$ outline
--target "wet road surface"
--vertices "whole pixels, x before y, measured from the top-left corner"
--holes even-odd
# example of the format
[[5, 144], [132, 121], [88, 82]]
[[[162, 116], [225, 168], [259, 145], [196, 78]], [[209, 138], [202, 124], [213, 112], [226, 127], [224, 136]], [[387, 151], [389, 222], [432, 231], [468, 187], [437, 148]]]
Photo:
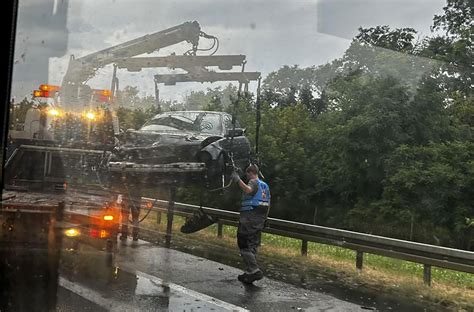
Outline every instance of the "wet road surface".
[[[111, 263], [104, 260], [104, 254], [81, 250], [77, 253], [88, 253], [86, 257], [82, 256], [62, 254], [64, 259], [59, 285], [67, 296], [73, 294], [84, 299], [97, 306], [98, 310], [129, 311], [365, 311], [360, 306], [333, 297], [329, 295], [299, 288], [295, 286], [268, 278], [256, 282], [249, 286], [241, 284], [236, 278], [241, 271], [233, 267], [171, 249], [164, 248], [144, 241], [129, 242], [119, 245], [118, 251]], [[59, 310], [68, 310], [67, 304], [59, 304], [65, 300], [58, 299]]]

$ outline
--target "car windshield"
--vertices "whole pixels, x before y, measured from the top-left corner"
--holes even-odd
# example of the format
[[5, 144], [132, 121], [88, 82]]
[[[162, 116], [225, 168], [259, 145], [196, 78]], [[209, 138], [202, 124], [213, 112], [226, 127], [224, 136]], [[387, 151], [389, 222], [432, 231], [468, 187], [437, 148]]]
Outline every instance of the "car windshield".
[[222, 134], [222, 127], [220, 115], [215, 113], [203, 112], [175, 112], [173, 113], [167, 113], [156, 116], [145, 124], [140, 130], [145, 131], [190, 131], [205, 134], [213, 134], [218, 135]]

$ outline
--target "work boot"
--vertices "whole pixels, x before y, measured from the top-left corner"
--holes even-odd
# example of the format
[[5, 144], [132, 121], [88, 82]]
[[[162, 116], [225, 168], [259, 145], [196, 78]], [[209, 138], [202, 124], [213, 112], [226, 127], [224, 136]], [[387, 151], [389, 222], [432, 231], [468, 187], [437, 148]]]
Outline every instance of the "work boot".
[[184, 233], [188, 234], [189, 233], [193, 233], [203, 229], [217, 222], [217, 219], [214, 218], [206, 213], [205, 213], [203, 209], [200, 209], [195, 212], [191, 218], [189, 218], [181, 228], [181, 232]]
[[120, 236], [120, 240], [122, 241], [126, 241], [127, 239], [127, 234], [122, 233]]
[[245, 273], [238, 275], [238, 280], [242, 282], [244, 282], [245, 278], [244, 280], [244, 277], [249, 274], [246, 273]]
[[134, 233], [133, 236], [133, 241], [138, 241], [139, 237], [138, 239], [138, 233]]
[[259, 270], [259, 271], [256, 272], [251, 274], [245, 273], [238, 276], [238, 280], [246, 284], [252, 284], [254, 281], [259, 280], [263, 278], [263, 272]]

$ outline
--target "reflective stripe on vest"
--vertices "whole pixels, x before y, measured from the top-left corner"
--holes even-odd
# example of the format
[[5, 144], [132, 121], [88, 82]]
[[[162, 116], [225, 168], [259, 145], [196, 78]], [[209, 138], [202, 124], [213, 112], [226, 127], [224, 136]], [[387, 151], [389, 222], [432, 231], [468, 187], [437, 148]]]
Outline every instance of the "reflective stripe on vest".
[[242, 200], [242, 204], [240, 212], [241, 211], [245, 211], [252, 210], [256, 207], [261, 206], [269, 206], [270, 198], [270, 193], [269, 186], [264, 182], [258, 179], [257, 178], [258, 189], [256, 193], [252, 196], [244, 193]]

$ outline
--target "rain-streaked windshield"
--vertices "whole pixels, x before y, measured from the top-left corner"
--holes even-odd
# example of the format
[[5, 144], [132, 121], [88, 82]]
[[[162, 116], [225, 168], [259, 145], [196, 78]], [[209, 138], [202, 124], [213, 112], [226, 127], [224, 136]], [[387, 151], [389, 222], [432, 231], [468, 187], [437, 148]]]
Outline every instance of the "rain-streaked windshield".
[[14, 5], [11, 24], [2, 19], [4, 57], [0, 58], [0, 74], [6, 78], [0, 88], [1, 132], [0, 271], [0, 312], [9, 311], [237, 311], [241, 312], [384, 311], [474, 311], [474, 0], [3, 0], [2, 13]]

